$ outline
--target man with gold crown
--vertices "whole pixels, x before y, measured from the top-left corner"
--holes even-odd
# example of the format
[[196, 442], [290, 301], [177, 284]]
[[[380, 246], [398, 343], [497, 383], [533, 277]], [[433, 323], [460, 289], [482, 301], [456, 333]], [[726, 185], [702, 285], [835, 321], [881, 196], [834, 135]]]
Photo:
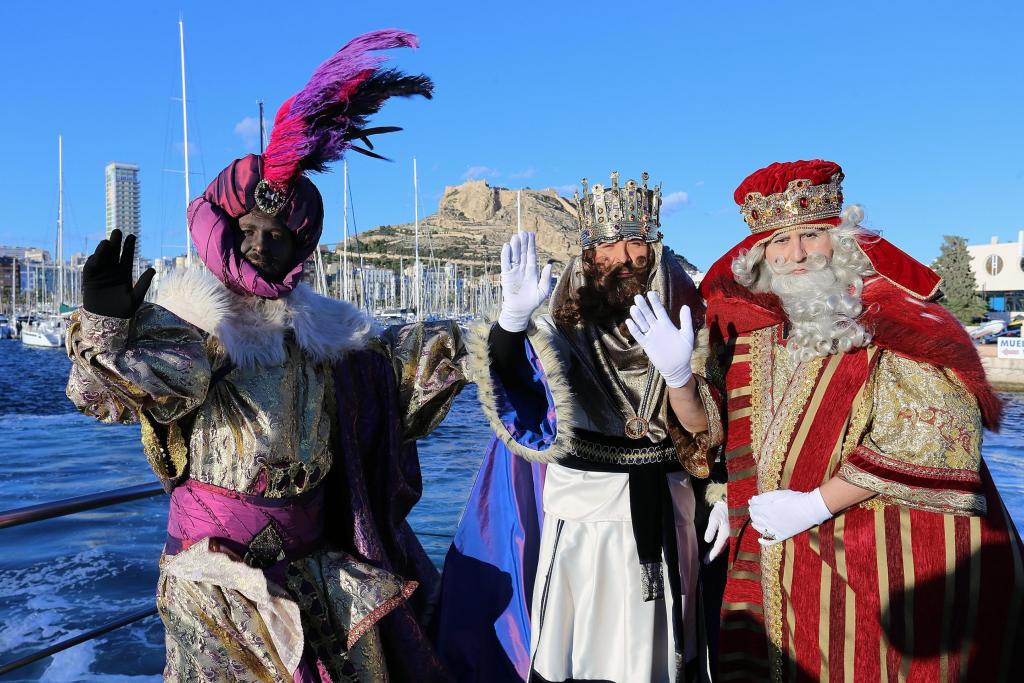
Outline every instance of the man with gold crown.
[[842, 171], [836, 163], [818, 160], [774, 164], [749, 175], [734, 195], [751, 234], [714, 264], [701, 284], [713, 352], [727, 391], [726, 450], [731, 545], [721, 624], [720, 681], [840, 680], [861, 681], [1008, 680], [1012, 675], [1024, 636], [1020, 618], [1024, 597], [1024, 566], [1019, 538], [981, 456], [982, 426], [998, 429], [1002, 405], [985, 378], [976, 350], [960, 324], [935, 300], [941, 283], [935, 273], [860, 224], [864, 213], [855, 205], [843, 210]]
[[[659, 232], [660, 187], [648, 187], [648, 174], [620, 185], [615, 172], [608, 188], [595, 183], [578, 201], [581, 255], [571, 260], [555, 288], [549, 314], [534, 316], [551, 291], [550, 264], [538, 274], [535, 234], [519, 233], [503, 246], [501, 257], [502, 305], [497, 323], [481, 328], [470, 342], [480, 402], [496, 434], [446, 563], [440, 650], [463, 680], [489, 680], [658, 682], [692, 680], [698, 674], [699, 635], [694, 479], [709, 476], [709, 453], [722, 438], [715, 395], [704, 380], [690, 371], [695, 329], [701, 328], [704, 308], [694, 285]], [[640, 331], [629, 320], [629, 310], [641, 305], [651, 320]], [[470, 582], [479, 587], [474, 600], [461, 600], [448, 592]], [[516, 602], [532, 603], [527, 621]], [[539, 547], [531, 546], [540, 525]]]
[[385, 68], [374, 51], [418, 45], [414, 34], [386, 29], [357, 37], [318, 68], [305, 88], [280, 107], [266, 152], [233, 161], [188, 208], [189, 225], [199, 256], [208, 269], [190, 269], [160, 281], [155, 304], [143, 301], [153, 270], [131, 285], [134, 238], [114, 231], [87, 261], [83, 273], [83, 310], [73, 318], [66, 340], [73, 364], [66, 392], [80, 410], [107, 423], [139, 423], [149, 464], [170, 494], [167, 540], [161, 559], [157, 603], [166, 631], [166, 681], [421, 681], [448, 680], [422, 626], [438, 576], [405, 519], [421, 492], [415, 441], [439, 424], [466, 379], [462, 370], [463, 348], [458, 328], [450, 324], [413, 325], [381, 332], [353, 305], [319, 296], [301, 282], [305, 262], [317, 247], [323, 224], [323, 201], [304, 171], [321, 171], [349, 149], [377, 156], [354, 142], [395, 128], [367, 128], [367, 119], [391, 96], [431, 95], [431, 80]]

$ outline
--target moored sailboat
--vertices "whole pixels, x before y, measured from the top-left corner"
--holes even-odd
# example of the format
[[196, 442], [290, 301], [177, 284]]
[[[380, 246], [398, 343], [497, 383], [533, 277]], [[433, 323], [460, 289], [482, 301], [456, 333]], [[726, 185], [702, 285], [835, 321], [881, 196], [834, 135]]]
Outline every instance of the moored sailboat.
[[[59, 348], [64, 346], [64, 327], [63, 320], [58, 314], [51, 317], [38, 318], [24, 327], [21, 334], [22, 343], [28, 346], [44, 348]], [[59, 313], [64, 303], [64, 281], [65, 275], [63, 257], [63, 189], [62, 136], [58, 136], [58, 208], [57, 231], [57, 260], [58, 268], [56, 276], [56, 290], [54, 294], [53, 309], [55, 313]]]

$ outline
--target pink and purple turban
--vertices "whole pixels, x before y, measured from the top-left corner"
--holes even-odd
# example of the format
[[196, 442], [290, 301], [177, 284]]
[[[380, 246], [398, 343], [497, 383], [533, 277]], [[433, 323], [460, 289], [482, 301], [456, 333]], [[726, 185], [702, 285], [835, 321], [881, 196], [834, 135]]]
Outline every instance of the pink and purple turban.
[[295, 248], [295, 264], [279, 283], [265, 279], [253, 265], [246, 260], [236, 246], [238, 219], [256, 208], [255, 189], [261, 179], [262, 157], [251, 154], [233, 162], [218, 175], [201, 196], [191, 201], [187, 214], [190, 229], [199, 257], [214, 275], [229, 288], [239, 293], [275, 299], [287, 294], [301, 281], [305, 260], [316, 250], [322, 231], [324, 210], [321, 195], [312, 181], [300, 174], [291, 184], [290, 192], [277, 217], [293, 233]]
[[[200, 258], [217, 278], [235, 292], [273, 299], [286, 295], [301, 281], [304, 263], [317, 247], [322, 232], [324, 207], [320, 193], [303, 172], [323, 172], [330, 162], [339, 160], [349, 149], [371, 157], [384, 158], [373, 152], [369, 136], [400, 130], [396, 127], [366, 127], [367, 121], [391, 96], [432, 96], [432, 82], [424, 75], [410, 76], [396, 70], [380, 68], [386, 58], [371, 53], [378, 50], [419, 46], [414, 34], [388, 28], [356, 37], [318, 68], [304, 88], [281, 106], [276, 115], [270, 141], [263, 156], [249, 155], [230, 163], [188, 208], [186, 219]], [[238, 218], [254, 210], [276, 217], [290, 230], [295, 240], [295, 264], [280, 282], [268, 281], [237, 249]], [[358, 139], [365, 147], [354, 144]]]

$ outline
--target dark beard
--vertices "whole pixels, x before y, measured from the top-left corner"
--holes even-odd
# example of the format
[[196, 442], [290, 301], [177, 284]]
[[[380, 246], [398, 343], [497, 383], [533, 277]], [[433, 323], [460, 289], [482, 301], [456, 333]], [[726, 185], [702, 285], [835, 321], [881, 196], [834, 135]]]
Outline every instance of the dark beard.
[[[576, 291], [576, 296], [553, 312], [556, 322], [573, 325], [581, 323], [620, 325], [625, 319], [636, 295], [647, 292], [650, 269], [650, 259], [642, 258], [633, 263], [617, 265], [605, 270], [595, 262], [592, 250], [582, 254], [582, 268], [585, 284]], [[628, 266], [633, 272], [632, 276], [623, 279], [617, 275]]]

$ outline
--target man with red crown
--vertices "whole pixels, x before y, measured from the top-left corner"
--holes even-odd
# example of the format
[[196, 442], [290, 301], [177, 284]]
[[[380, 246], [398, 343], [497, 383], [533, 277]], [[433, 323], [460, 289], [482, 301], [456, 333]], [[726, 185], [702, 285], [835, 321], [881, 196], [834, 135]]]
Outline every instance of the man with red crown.
[[726, 455], [731, 543], [721, 625], [720, 680], [992, 681], [1009, 679], [1023, 639], [1024, 567], [1019, 538], [981, 456], [982, 426], [998, 429], [1002, 405], [986, 381], [977, 353], [961, 325], [934, 300], [941, 284], [937, 274], [859, 224], [864, 214], [857, 205], [843, 209], [842, 170], [836, 163], [817, 160], [774, 164], [749, 175], [734, 196], [752, 233], [713, 265], [702, 283], [712, 347], [710, 366], [717, 365], [727, 393]]
[[160, 282], [154, 304], [143, 302], [154, 271], [132, 283], [134, 237], [115, 231], [97, 247], [83, 269], [83, 310], [74, 317], [66, 341], [73, 365], [66, 393], [81, 411], [109, 423], [141, 423], [144, 449], [155, 474], [170, 494], [167, 539], [161, 558], [157, 605], [166, 630], [166, 681], [368, 682], [448, 680], [426, 636], [424, 621], [439, 577], [405, 519], [421, 492], [415, 441], [438, 425], [466, 380], [462, 368], [464, 350], [458, 328], [450, 323], [417, 324], [380, 332], [354, 305], [317, 295], [301, 282], [305, 263], [317, 248], [323, 225], [323, 201], [306, 171], [320, 171], [350, 149], [371, 155], [368, 136], [397, 129], [365, 126], [390, 96], [431, 95], [430, 79], [383, 68], [378, 50], [418, 45], [414, 34], [382, 29], [356, 38], [316, 69], [307, 86], [280, 108], [266, 152], [232, 161], [188, 208], [189, 227], [205, 269], [188, 269]]

